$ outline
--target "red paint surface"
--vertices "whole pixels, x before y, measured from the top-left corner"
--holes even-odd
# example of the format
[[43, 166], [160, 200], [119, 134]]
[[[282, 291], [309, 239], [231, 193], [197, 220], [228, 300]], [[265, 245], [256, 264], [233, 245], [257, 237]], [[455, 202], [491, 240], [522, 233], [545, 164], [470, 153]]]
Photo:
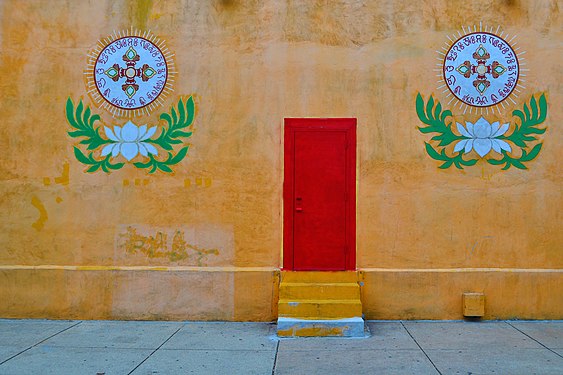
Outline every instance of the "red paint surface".
[[355, 270], [355, 174], [356, 152], [356, 119], [285, 119], [284, 192], [284, 269], [295, 270]]

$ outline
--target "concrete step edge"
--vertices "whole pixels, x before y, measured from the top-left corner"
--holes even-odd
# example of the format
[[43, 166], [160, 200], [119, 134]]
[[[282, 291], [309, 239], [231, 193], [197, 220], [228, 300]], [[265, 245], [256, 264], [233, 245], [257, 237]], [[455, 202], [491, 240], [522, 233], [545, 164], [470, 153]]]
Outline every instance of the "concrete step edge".
[[285, 287], [355, 287], [359, 288], [359, 284], [356, 282], [280, 282], [280, 288]]
[[294, 304], [317, 304], [322, 305], [327, 304], [345, 304], [354, 305], [358, 304], [361, 305], [361, 299], [324, 299], [320, 300], [316, 299], [295, 299], [289, 300], [285, 299], [281, 299], [278, 301], [278, 305], [285, 304], [289, 305]]

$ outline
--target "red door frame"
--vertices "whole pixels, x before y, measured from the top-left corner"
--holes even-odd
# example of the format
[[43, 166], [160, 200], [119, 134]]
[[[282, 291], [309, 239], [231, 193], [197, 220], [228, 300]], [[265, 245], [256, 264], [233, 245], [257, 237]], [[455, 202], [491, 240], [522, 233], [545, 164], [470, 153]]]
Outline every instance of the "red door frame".
[[293, 227], [294, 223], [294, 204], [295, 200], [294, 185], [294, 140], [295, 132], [311, 130], [345, 131], [347, 135], [346, 160], [346, 187], [347, 193], [346, 216], [346, 240], [347, 244], [346, 253], [346, 270], [356, 270], [356, 131], [357, 119], [353, 118], [284, 118], [284, 184], [283, 188], [284, 208], [283, 269], [290, 270], [294, 269]]

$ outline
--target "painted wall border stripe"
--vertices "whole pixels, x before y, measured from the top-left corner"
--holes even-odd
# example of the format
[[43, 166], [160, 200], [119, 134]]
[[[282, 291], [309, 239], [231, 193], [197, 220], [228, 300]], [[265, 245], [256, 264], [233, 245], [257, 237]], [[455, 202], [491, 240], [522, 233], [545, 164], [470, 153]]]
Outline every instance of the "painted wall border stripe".
[[153, 271], [176, 272], [194, 271], [195, 272], [269, 272], [278, 271], [280, 268], [268, 267], [236, 267], [232, 266], [220, 267], [179, 266], [168, 267], [158, 266], [115, 266], [93, 265], [89, 266], [69, 265], [0, 265], [0, 271], [5, 270], [55, 270], [78, 271]]
[[[280, 271], [280, 268], [272, 267], [242, 267], [230, 266], [218, 267], [182, 266], [162, 267], [164, 266], [117, 266], [95, 265], [0, 265], [0, 271], [5, 270], [55, 270], [78, 271], [149, 271], [182, 272], [190, 271], [197, 272], [271, 272]], [[427, 269], [413, 268], [359, 268], [357, 271], [369, 273], [373, 272], [386, 273], [457, 273], [464, 272], [468, 273], [475, 272], [496, 272], [519, 273], [563, 273], [563, 269], [521, 268], [431, 268]]]
[[497, 272], [520, 273], [563, 273], [563, 269], [552, 269], [530, 268], [531, 269], [523, 268], [442, 268], [420, 269], [401, 269], [379, 268], [363, 268], [358, 271], [367, 272], [377, 272], [400, 273], [456, 273], [465, 272], [469, 273], [474, 272]]

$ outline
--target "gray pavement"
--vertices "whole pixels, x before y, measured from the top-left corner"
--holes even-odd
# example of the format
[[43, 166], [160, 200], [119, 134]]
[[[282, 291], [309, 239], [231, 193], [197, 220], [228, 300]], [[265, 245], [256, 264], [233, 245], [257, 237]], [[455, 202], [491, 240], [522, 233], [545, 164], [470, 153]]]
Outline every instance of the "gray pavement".
[[26, 320], [0, 320], [0, 375], [48, 375], [84, 375], [223, 374], [292, 374], [402, 374], [548, 374], [563, 375], [563, 321], [494, 321], [474, 322], [452, 321], [368, 321], [369, 335], [364, 338], [317, 338], [277, 339], [275, 323], [199, 322], [70, 321]]

